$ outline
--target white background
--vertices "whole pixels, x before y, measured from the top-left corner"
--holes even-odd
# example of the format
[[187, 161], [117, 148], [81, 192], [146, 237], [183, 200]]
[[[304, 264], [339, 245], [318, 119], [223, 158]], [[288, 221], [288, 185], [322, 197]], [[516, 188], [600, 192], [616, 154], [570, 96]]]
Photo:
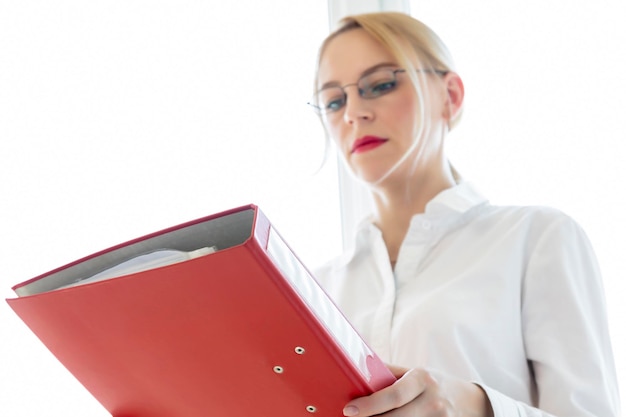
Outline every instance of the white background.
[[[317, 118], [306, 104], [311, 95], [316, 48], [328, 29], [325, 3], [280, 1], [131, 1], [104, 0], [0, 1], [0, 236], [0, 291], [4, 298], [12, 297], [11, 286], [96, 251], [157, 230], [243, 204], [257, 203], [306, 264], [315, 265], [337, 253], [341, 246], [337, 186], [332, 162], [316, 175], [323, 158], [324, 137]], [[0, 416], [107, 416], [106, 411], [78, 384], [2, 301], [0, 308]]]
[[[322, 157], [323, 133], [305, 103], [310, 96], [316, 48], [327, 30], [326, 1], [221, 2], [197, 1], [18, 1], [0, 0], [0, 295], [12, 298], [10, 286], [108, 246], [227, 208], [252, 202], [260, 205], [301, 258], [312, 267], [340, 251], [340, 229], [334, 159], [315, 175]], [[433, 27], [452, 50], [466, 85], [466, 110], [459, 128], [452, 135], [449, 149], [453, 163], [495, 203], [552, 205], [568, 213], [581, 222], [595, 246], [604, 272], [612, 334], [622, 386], [626, 386], [626, 330], [619, 320], [626, 312], [622, 301], [626, 292], [623, 280], [626, 222], [622, 213], [626, 132], [624, 125], [626, 82], [624, 58], [626, 8], [623, 1], [571, 1], [477, 2], [423, 0], [411, 2], [412, 13]], [[0, 307], [0, 416], [107, 416], [105, 410], [66, 372], [4, 303]]]

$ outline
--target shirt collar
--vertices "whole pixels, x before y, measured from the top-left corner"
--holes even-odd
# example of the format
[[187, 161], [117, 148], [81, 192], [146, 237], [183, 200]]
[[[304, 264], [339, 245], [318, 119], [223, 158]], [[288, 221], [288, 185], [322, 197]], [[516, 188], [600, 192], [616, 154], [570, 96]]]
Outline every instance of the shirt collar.
[[[438, 194], [426, 205], [424, 215], [429, 216], [445, 216], [447, 213], [460, 215], [479, 205], [485, 204], [489, 201], [478, 192], [471, 183], [464, 181], [444, 190]], [[364, 245], [370, 244], [372, 234], [381, 234], [380, 230], [373, 224], [372, 217], [368, 216], [359, 222], [356, 229], [356, 233], [350, 247], [340, 258], [340, 264], [345, 264], [351, 261]], [[414, 219], [423, 214], [416, 214], [413, 219]]]
[[432, 199], [425, 207], [425, 211], [426, 215], [436, 212], [451, 210], [458, 213], [465, 213], [470, 209], [480, 204], [487, 202], [487, 199], [478, 192], [470, 182], [462, 182], [452, 187], [444, 190], [443, 190]]

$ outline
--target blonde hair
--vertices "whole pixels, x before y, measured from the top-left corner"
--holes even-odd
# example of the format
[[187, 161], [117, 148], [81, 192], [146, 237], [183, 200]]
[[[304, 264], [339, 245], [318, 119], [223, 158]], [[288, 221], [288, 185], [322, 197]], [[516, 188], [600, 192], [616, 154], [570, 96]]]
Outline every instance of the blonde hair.
[[[398, 62], [401, 67], [410, 68], [418, 65], [422, 72], [408, 71], [409, 76], [419, 98], [423, 100], [424, 94], [423, 81], [419, 82], [426, 72], [456, 72], [452, 57], [448, 49], [436, 33], [420, 21], [402, 13], [394, 12], [378, 12], [349, 16], [344, 18], [339, 22], [339, 26], [325, 39], [319, 50], [317, 65], [318, 70], [324, 52], [329, 42], [341, 34], [354, 29], [361, 29], [365, 31], [387, 49]], [[449, 126], [451, 130], [457, 123], [461, 113], [460, 110], [454, 120], [450, 120]], [[316, 69], [315, 82], [315, 90], [319, 84], [318, 73]]]

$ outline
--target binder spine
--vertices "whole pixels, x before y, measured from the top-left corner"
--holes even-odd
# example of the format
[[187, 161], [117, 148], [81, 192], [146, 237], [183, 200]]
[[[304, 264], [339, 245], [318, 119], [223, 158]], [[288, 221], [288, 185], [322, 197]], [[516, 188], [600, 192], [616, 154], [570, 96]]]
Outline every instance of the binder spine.
[[364, 380], [368, 383], [372, 380], [372, 374], [368, 366], [368, 359], [376, 354], [369, 348], [313, 277], [294, 254], [277, 232], [270, 226], [268, 235], [267, 252], [291, 287], [299, 296], [325, 329], [334, 338], [353, 367], [359, 371]]

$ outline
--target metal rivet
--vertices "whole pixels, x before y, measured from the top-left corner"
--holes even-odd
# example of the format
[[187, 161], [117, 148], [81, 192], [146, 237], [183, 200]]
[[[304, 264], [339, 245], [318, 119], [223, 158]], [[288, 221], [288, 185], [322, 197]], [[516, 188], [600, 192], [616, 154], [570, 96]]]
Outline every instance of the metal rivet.
[[280, 366], [275, 366], [273, 369], [275, 373], [280, 374], [284, 372], [284, 369]]
[[305, 353], [305, 349], [301, 347], [296, 347], [295, 350], [296, 353], [301, 355]]
[[315, 406], [310, 405], [306, 407], [306, 410], [310, 413], [315, 413], [317, 410]]

